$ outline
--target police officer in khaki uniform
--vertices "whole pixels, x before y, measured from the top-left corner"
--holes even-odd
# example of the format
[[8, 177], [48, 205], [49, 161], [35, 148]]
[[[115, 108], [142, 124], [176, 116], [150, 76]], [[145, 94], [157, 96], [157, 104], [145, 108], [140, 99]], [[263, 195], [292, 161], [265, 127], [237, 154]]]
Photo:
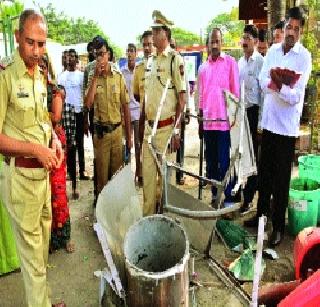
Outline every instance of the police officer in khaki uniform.
[[[63, 157], [61, 146], [56, 139], [52, 139], [52, 129], [47, 108], [47, 95], [43, 77], [39, 72], [38, 62], [45, 51], [47, 32], [47, 27], [43, 16], [33, 10], [25, 10], [20, 16], [19, 29], [15, 32], [16, 40], [19, 46], [13, 57], [12, 61], [0, 75], [0, 153], [6, 157], [3, 169], [3, 183], [0, 187], [0, 191], [11, 218], [20, 260], [28, 307], [51, 307], [47, 282], [46, 273], [51, 223], [51, 196], [49, 178], [49, 171], [53, 168], [58, 167]], [[52, 306], [66, 306], [61, 303]]]
[[96, 62], [94, 74], [89, 77], [89, 86], [85, 98], [85, 103], [88, 108], [94, 107], [94, 134], [93, 141], [97, 170], [97, 194], [99, 194], [108, 181], [123, 164], [122, 145], [121, 111], [123, 112], [125, 125], [126, 139], [127, 145], [130, 150], [131, 146], [130, 125], [130, 114], [128, 106], [129, 98], [124, 79], [122, 75], [108, 60], [108, 46], [106, 41], [102, 40], [100, 45], [96, 47]]
[[[142, 34], [141, 40], [143, 48], [144, 53], [144, 57], [142, 61], [135, 66], [134, 74], [133, 79], [133, 91], [135, 99], [140, 102], [140, 110], [142, 110], [144, 102], [145, 93], [144, 89], [145, 77], [145, 73], [148, 57], [151, 55], [153, 47], [152, 35], [152, 31], [148, 30]], [[144, 126], [144, 121], [139, 121], [139, 144], [143, 144]], [[140, 165], [135, 168], [140, 171], [138, 173], [138, 180], [140, 187], [142, 184], [143, 178], [141, 175], [141, 155], [139, 161]]]
[[[143, 147], [143, 163], [142, 161], [144, 202], [143, 211], [144, 216], [156, 213], [157, 193], [157, 173], [156, 164], [151, 152], [147, 141], [150, 136], [162, 94], [168, 79], [170, 80], [170, 85], [165, 99], [153, 144], [155, 147], [156, 151], [163, 152], [165, 148], [167, 141], [171, 134], [173, 127], [179, 119], [185, 104], [185, 95], [186, 87], [184, 75], [184, 66], [182, 57], [170, 47], [171, 31], [169, 27], [172, 23], [165, 18], [159, 11], [154, 11], [153, 15], [154, 23], [152, 26], [153, 42], [157, 52], [149, 58], [145, 75], [145, 102], [141, 117], [141, 121], [145, 120], [145, 125]], [[180, 141], [178, 128], [173, 138], [172, 143], [173, 149], [178, 149]], [[176, 127], [180, 127], [180, 123]]]
[[148, 58], [152, 53], [153, 42], [152, 37], [152, 31], [146, 30], [142, 35], [141, 40], [143, 48], [144, 56], [143, 61], [142, 61], [136, 65], [134, 73], [133, 84], [133, 89], [134, 95], [136, 100], [140, 102], [142, 109], [142, 104], [144, 100], [144, 95], [145, 71]]

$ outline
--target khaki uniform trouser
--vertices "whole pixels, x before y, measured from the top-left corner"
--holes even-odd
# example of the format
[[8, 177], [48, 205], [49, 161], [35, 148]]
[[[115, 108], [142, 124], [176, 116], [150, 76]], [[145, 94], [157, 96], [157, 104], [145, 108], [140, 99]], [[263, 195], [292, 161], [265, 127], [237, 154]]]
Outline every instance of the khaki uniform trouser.
[[3, 179], [1, 182], [0, 191], [12, 221], [13, 229], [15, 236], [18, 254], [21, 262], [21, 266], [28, 307], [51, 307], [51, 302], [49, 296], [50, 292], [47, 283], [47, 276], [46, 271], [48, 260], [49, 241], [51, 232], [51, 222], [52, 218], [51, 207], [51, 193], [48, 173], [43, 169], [34, 169], [16, 168], [14, 165], [14, 159], [11, 159], [10, 166], [4, 163], [2, 171]]
[[98, 195], [111, 177], [119, 170], [123, 163], [122, 140], [122, 130], [121, 125], [112, 132], [110, 133], [104, 133], [103, 138], [99, 139], [95, 133], [93, 138], [94, 152], [94, 156], [96, 160], [97, 180], [97, 195]]
[[[143, 191], [144, 197], [143, 212], [143, 216], [151, 215], [156, 213], [157, 191], [158, 188], [158, 195], [161, 195], [162, 179], [158, 173], [156, 163], [149, 147], [148, 142], [148, 138], [151, 134], [151, 127], [147, 124], [145, 126], [145, 131], [143, 145], [142, 171], [143, 177]], [[172, 126], [171, 125], [158, 129], [155, 136], [153, 144], [157, 152], [163, 152], [166, 145], [169, 137], [172, 131]]]

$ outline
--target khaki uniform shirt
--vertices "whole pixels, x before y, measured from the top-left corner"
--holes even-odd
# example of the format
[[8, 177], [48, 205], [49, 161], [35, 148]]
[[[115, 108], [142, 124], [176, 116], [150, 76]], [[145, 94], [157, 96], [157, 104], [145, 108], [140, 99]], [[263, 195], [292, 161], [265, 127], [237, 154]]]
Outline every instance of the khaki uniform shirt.
[[[147, 120], [153, 120], [155, 119], [160, 100], [168, 78], [171, 80], [163, 106], [160, 118], [161, 121], [175, 115], [176, 109], [176, 105], [178, 101], [178, 93], [186, 91], [186, 86], [184, 72], [184, 63], [181, 55], [168, 46], [160, 55], [151, 55], [152, 59], [148, 59], [148, 61], [145, 76], [145, 89], [146, 93], [145, 110]], [[171, 72], [171, 62], [172, 64], [172, 75]], [[174, 58], [172, 62], [172, 57]]]
[[139, 95], [140, 99], [140, 106], [142, 106], [142, 102], [144, 101], [145, 90], [144, 92], [145, 74], [145, 70], [147, 61], [148, 60], [144, 59], [140, 63], [136, 65], [134, 72], [133, 83], [133, 91], [134, 95]]
[[10, 137], [23, 141], [40, 144], [48, 146], [50, 141], [52, 128], [47, 107], [47, 92], [43, 77], [40, 73], [38, 66], [35, 69], [34, 76], [30, 76], [26, 67], [18, 51], [16, 51], [11, 62], [4, 71], [0, 72], [0, 132]]
[[[123, 76], [114, 66], [111, 66], [111, 74], [106, 76], [99, 77], [97, 78], [96, 93], [94, 99], [94, 122], [101, 124], [116, 124], [121, 122], [121, 105], [129, 102], [129, 98], [128, 93]], [[94, 74], [89, 75], [89, 80], [88, 84], [90, 84]]]

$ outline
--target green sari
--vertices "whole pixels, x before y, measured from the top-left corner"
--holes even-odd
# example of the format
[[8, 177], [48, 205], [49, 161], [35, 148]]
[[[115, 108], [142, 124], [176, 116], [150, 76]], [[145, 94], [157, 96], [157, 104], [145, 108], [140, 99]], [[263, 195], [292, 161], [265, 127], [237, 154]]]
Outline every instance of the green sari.
[[[20, 267], [20, 263], [17, 254], [14, 236], [11, 226], [11, 222], [7, 211], [1, 199], [1, 194], [0, 197], [0, 275], [11, 272], [15, 270]], [[1, 179], [2, 157], [0, 154], [0, 184], [2, 184]]]

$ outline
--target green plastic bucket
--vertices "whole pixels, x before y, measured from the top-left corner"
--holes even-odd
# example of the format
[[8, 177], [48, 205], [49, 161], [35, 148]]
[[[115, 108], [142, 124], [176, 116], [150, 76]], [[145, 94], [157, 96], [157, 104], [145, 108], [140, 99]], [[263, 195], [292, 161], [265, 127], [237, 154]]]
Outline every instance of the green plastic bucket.
[[318, 211], [320, 195], [320, 183], [314, 180], [306, 178], [296, 178], [291, 180], [289, 194], [288, 219], [289, 223], [289, 232], [295, 236], [304, 228], [317, 225], [318, 217]]
[[316, 181], [320, 182], [320, 155], [315, 155], [309, 154], [311, 155], [302, 156], [298, 158], [299, 166], [299, 177], [301, 178], [305, 178], [312, 179]]
[[[299, 177], [301, 178], [305, 178], [312, 179], [316, 181], [320, 182], [320, 155], [316, 155], [311, 154], [303, 156], [302, 156], [298, 158], [299, 166]], [[320, 198], [319, 196], [318, 207], [318, 222], [320, 222]]]

